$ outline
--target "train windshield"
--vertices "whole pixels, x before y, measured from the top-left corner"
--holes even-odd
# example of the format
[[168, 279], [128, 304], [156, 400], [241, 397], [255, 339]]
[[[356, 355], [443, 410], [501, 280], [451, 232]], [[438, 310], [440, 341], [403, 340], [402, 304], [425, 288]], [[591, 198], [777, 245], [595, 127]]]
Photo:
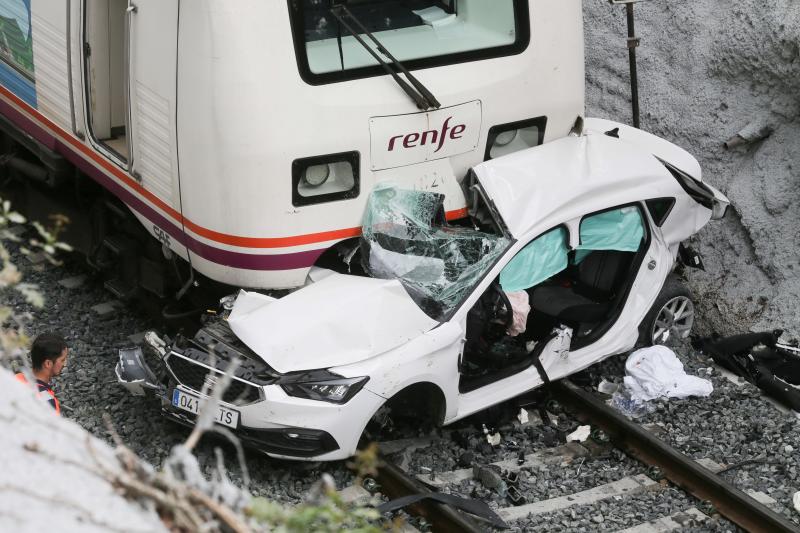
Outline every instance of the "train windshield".
[[295, 44], [301, 73], [306, 80], [313, 83], [324, 83], [377, 75], [385, 73], [375, 59], [332, 11], [343, 4], [358, 22], [350, 27], [375, 50], [375, 44], [363, 33], [364, 29], [373, 34], [390, 53], [409, 68], [421, 68], [520, 53], [529, 42], [529, 25], [527, 0], [292, 0], [290, 3]]

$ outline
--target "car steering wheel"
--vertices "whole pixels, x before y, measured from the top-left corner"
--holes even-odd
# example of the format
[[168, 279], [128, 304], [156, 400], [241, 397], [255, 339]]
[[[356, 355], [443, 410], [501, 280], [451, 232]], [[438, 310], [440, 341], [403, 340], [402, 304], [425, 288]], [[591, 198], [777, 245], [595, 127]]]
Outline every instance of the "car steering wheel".
[[490, 285], [490, 289], [493, 293], [491, 297], [491, 302], [492, 318], [502, 324], [506, 330], [512, 325], [513, 319], [513, 310], [509, 299], [499, 283], [496, 281]]

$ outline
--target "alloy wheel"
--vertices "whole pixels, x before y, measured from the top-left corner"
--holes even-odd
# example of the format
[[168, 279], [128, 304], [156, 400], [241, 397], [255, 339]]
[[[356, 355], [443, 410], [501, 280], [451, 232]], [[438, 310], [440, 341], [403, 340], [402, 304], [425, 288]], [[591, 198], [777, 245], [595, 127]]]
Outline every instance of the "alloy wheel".
[[686, 338], [689, 336], [694, 320], [694, 306], [690, 298], [686, 296], [676, 296], [665, 303], [660, 309], [651, 329], [651, 339], [653, 344], [665, 344], [671, 339]]

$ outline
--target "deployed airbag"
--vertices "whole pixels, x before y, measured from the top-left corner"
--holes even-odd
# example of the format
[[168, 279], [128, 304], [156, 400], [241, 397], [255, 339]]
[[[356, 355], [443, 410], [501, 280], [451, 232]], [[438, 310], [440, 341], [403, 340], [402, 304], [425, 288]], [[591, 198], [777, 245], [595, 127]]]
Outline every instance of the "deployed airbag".
[[565, 269], [568, 264], [568, 250], [567, 233], [564, 228], [559, 227], [546, 233], [535, 239], [519, 252], [502, 270], [500, 276], [500, 283], [505, 292], [514, 292], [527, 289], [547, 279]]
[[644, 228], [641, 216], [637, 207], [630, 206], [603, 212], [598, 214], [587, 217], [580, 223], [580, 243], [577, 248], [575, 263], [579, 263], [591, 250], [609, 250], [633, 252], [638, 251], [644, 236]]

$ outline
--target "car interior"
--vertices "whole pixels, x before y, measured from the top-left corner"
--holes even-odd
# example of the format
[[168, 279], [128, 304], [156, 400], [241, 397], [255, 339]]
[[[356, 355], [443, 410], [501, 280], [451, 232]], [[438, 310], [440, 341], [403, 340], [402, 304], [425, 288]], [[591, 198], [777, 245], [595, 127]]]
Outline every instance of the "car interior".
[[[572, 349], [583, 347], [595, 341], [613, 325], [623, 306], [647, 248], [648, 240], [640, 209], [636, 206], [626, 206], [588, 215], [582, 221], [580, 227], [580, 244], [577, 249], [569, 249], [566, 227], [558, 227], [539, 236], [520, 251], [507, 265], [468, 313], [467, 324], [467, 338], [461, 363], [460, 392], [467, 392], [514, 374], [529, 367], [549, 340], [555, 327], [566, 326], [572, 329]], [[508, 335], [514, 312], [508, 293], [524, 290], [530, 306], [524, 332], [514, 336]]]

